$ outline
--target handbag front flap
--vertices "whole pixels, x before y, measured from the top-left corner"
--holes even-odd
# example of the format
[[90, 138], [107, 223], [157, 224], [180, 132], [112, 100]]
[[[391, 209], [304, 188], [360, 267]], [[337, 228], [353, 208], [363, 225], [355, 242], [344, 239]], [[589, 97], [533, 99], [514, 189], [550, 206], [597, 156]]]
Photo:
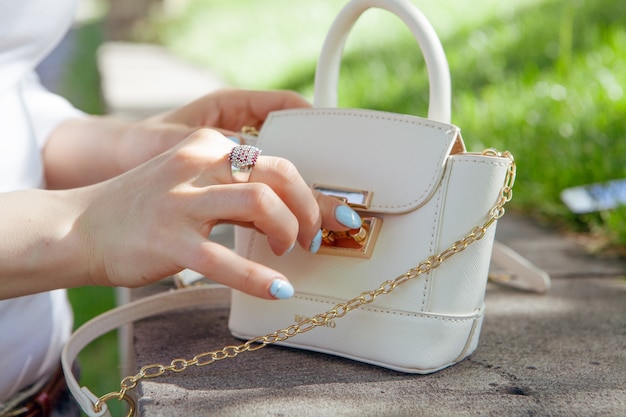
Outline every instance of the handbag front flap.
[[263, 155], [279, 156], [291, 160], [307, 183], [319, 185], [324, 188], [355, 190], [371, 193], [371, 199], [368, 211], [387, 213], [402, 213], [414, 210], [427, 202], [442, 178], [446, 161], [460, 135], [458, 127], [413, 116], [370, 110], [334, 108], [313, 108], [278, 111], [270, 114], [260, 132], [257, 144], [263, 151]]

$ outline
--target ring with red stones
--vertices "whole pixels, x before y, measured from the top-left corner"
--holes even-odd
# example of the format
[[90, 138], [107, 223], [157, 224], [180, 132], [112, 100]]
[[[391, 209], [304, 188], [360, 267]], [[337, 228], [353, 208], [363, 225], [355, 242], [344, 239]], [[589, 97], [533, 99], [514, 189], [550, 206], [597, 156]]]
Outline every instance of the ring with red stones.
[[231, 170], [233, 182], [240, 183], [248, 182], [252, 168], [254, 167], [261, 152], [259, 148], [249, 145], [240, 145], [234, 147], [230, 152], [228, 158], [231, 164]]

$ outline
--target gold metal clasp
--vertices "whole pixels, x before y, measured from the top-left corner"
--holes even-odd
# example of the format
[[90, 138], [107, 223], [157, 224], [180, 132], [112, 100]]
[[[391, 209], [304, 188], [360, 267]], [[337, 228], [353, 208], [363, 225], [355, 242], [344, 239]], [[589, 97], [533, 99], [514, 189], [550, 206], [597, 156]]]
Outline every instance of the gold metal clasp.
[[363, 258], [368, 259], [372, 256], [376, 241], [378, 237], [382, 223], [382, 219], [374, 217], [362, 217], [362, 226], [358, 229], [354, 229], [344, 232], [336, 232], [323, 229], [322, 236], [322, 243], [318, 253], [331, 255]]
[[360, 209], [364, 210], [368, 209], [371, 203], [373, 195], [371, 191], [332, 187], [318, 184], [313, 184], [312, 188], [317, 191], [329, 196], [337, 198], [349, 205], [356, 210]]
[[[371, 257], [382, 225], [382, 219], [367, 214], [359, 213], [362, 219], [362, 224], [360, 228], [340, 232], [323, 229], [322, 234], [322, 244], [318, 253], [331, 255], [363, 258], [367, 259]], [[311, 188], [322, 193], [339, 199], [357, 211], [362, 210], [367, 210], [371, 204], [373, 193], [370, 191], [340, 188], [314, 184]]]

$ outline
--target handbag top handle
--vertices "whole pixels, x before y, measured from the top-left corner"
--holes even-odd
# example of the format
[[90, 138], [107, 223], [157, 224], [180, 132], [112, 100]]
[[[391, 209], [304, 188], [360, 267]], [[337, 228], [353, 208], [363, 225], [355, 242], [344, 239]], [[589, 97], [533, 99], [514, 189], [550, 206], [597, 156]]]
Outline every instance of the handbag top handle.
[[410, 0], [351, 0], [341, 11], [333, 23], [324, 42], [320, 58], [316, 70], [314, 96], [314, 107], [337, 107], [337, 88], [341, 58], [346, 40], [350, 30], [360, 15], [370, 8], [379, 8], [384, 9], [398, 16], [408, 27], [417, 41], [425, 59], [429, 80], [429, 100], [428, 119], [448, 124], [451, 120], [451, 84], [449, 68], [443, 48], [437, 35], [430, 23]]

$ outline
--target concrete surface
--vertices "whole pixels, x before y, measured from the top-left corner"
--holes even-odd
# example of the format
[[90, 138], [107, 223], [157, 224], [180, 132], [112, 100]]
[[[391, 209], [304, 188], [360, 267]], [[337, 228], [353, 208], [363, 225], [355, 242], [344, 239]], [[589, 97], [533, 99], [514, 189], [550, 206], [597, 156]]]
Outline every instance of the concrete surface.
[[[143, 416], [317, 416], [626, 416], [626, 263], [619, 261], [600, 260], [587, 256], [577, 244], [522, 217], [507, 215], [498, 226], [498, 238], [553, 275], [552, 288], [546, 295], [529, 294], [490, 283], [487, 294], [487, 312], [478, 349], [468, 360], [432, 375], [408, 375], [332, 356], [271, 346], [259, 352], [252, 352], [203, 368], [191, 368], [184, 372], [141, 382], [139, 404]], [[137, 365], [168, 363], [174, 358], [190, 358], [198, 353], [237, 343], [227, 331], [228, 293], [225, 289], [207, 308], [178, 312], [145, 320], [135, 326], [135, 348]]]

